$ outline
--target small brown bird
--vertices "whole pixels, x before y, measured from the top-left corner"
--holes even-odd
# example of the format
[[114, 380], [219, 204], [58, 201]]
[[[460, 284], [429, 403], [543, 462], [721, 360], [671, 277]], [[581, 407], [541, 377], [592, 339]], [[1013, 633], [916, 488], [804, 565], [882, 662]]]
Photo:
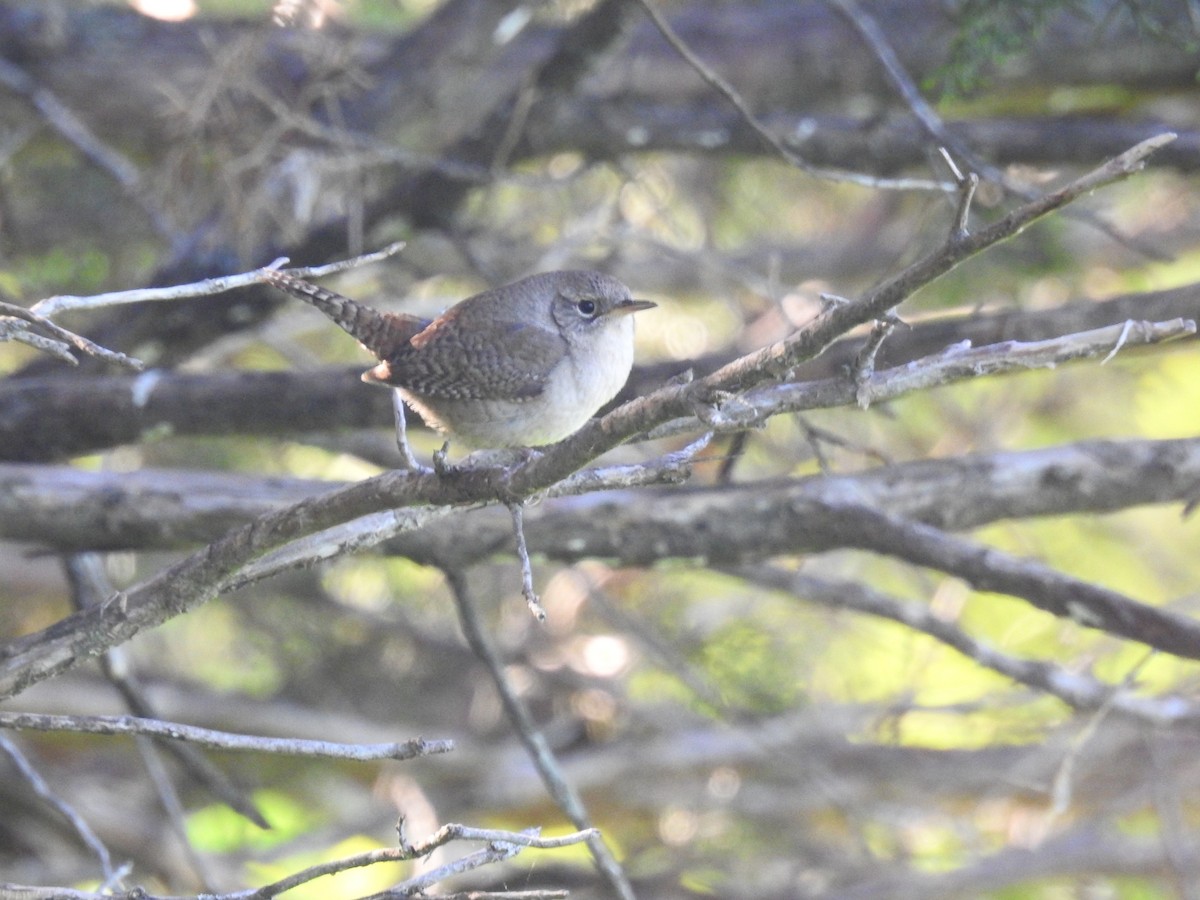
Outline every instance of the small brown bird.
[[431, 426], [473, 447], [534, 447], [556, 442], [573, 433], [622, 388], [631, 370], [634, 352], [632, 313], [656, 306], [650, 301], [633, 299], [628, 288], [615, 278], [593, 271], [560, 271], [535, 275], [463, 300], [432, 321], [407, 314], [382, 313], [278, 270], [267, 270], [263, 278], [276, 287], [315, 306], [356, 339], [381, 362], [363, 374], [363, 381], [394, 387]]

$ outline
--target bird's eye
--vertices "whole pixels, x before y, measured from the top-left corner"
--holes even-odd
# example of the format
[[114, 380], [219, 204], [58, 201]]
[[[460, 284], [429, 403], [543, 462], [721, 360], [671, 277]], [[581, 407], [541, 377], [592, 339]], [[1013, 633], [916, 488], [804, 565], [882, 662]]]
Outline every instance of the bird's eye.
[[595, 315], [597, 307], [594, 301], [588, 299], [584, 299], [577, 302], [577, 309], [584, 317], [591, 317]]

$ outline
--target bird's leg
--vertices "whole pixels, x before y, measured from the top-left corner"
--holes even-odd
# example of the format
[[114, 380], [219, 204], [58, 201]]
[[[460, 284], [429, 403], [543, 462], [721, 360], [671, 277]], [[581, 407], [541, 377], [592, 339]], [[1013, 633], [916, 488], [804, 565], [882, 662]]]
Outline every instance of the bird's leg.
[[417, 472], [421, 471], [425, 468], [416, 459], [407, 441], [405, 405], [399, 390], [393, 389], [392, 396], [397, 444], [404, 468], [410, 471]]

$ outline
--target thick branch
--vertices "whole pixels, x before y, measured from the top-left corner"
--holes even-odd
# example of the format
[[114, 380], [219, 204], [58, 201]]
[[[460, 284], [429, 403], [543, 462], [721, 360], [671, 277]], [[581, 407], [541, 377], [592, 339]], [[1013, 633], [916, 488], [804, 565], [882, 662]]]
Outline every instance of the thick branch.
[[1178, 696], [1144, 697], [1125, 687], [1106, 683], [1087, 673], [1077, 672], [1049, 661], [1021, 658], [1007, 654], [971, 636], [959, 626], [939, 616], [926, 605], [889, 596], [860, 583], [828, 580], [774, 566], [736, 566], [728, 571], [754, 584], [795, 594], [800, 600], [839, 610], [847, 609], [892, 621], [930, 636], [978, 663], [1017, 682], [1059, 698], [1074, 708], [1088, 710], [1110, 709], [1131, 719], [1155, 726], [1175, 726], [1200, 727], [1200, 706]]
[[[615, 159], [632, 152], [668, 151], [708, 155], [760, 153], [761, 143], [756, 131], [737, 114], [706, 98], [670, 103], [631, 100], [615, 103], [584, 98], [553, 121], [532, 125], [531, 141], [543, 152], [581, 151], [600, 159]], [[1107, 118], [1030, 116], [948, 120], [945, 127], [951, 136], [997, 164], [1021, 164], [1049, 167], [1067, 164], [1094, 165], [1130, 146], [1176, 126], [1149, 117], [1140, 121]], [[910, 118], [854, 118], [843, 115], [772, 110], [763, 114], [762, 121], [790, 150], [816, 165], [889, 175], [928, 163], [929, 139], [923, 129]], [[1200, 130], [1181, 128], [1178, 142], [1164, 149], [1155, 163], [1189, 173], [1200, 168]]]
[[1186, 658], [1200, 659], [1200, 621], [1142, 604], [1109, 589], [1063, 574], [1036, 560], [1022, 558], [933, 528], [857, 504], [814, 507], [811, 518], [819, 521], [826, 549], [855, 547], [935, 569], [962, 578], [975, 589], [1016, 596], [1049, 613]]
[[[819, 547], [810, 534], [816, 526], [798, 519], [793, 507], [856, 502], [944, 529], [965, 530], [1004, 519], [1117, 511], [1139, 505], [1190, 501], [1200, 492], [1200, 438], [1159, 441], [1094, 441], [1028, 451], [983, 454], [889, 465], [857, 474], [816, 476], [787, 481], [661, 490], [639, 489], [591, 499], [584, 508], [569, 499], [545, 501], [526, 510], [526, 527], [531, 553], [566, 562], [597, 556], [641, 565], [668, 558], [706, 558], [731, 562]], [[65, 467], [0, 465], [0, 538], [43, 545], [59, 551], [135, 549], [184, 549], [216, 539], [247, 521], [346, 485], [302, 479], [260, 479], [238, 474], [181, 471], [87, 472]], [[385, 551], [425, 562], [468, 565], [497, 552], [512, 552], [510, 515], [500, 508], [456, 513], [446, 520], [390, 540]]]

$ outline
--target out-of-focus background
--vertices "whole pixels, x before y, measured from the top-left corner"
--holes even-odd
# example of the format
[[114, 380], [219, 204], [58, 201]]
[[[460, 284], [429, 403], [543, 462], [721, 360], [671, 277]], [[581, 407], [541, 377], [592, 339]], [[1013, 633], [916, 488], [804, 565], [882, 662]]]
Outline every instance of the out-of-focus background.
[[[788, 498], [855, 498], [1072, 580], [1190, 621], [1200, 610], [1200, 524], [1187, 513], [1200, 496], [1200, 355], [1184, 340], [1041, 369], [965, 378], [863, 408], [845, 400], [712, 441], [687, 483], [542, 501], [526, 513], [536, 583], [549, 617], [543, 627], [527, 612], [504, 507], [461, 511], [410, 537], [230, 592], [121, 646], [121, 661], [158, 717], [230, 731], [358, 742], [453, 737], [455, 752], [406, 763], [356, 763], [223, 753], [208, 756], [272, 825], [262, 831], [177, 764], [126, 738], [8, 734], [147, 891], [180, 895], [254, 887], [315, 863], [394, 843], [398, 815], [414, 839], [447, 822], [558, 834], [573, 828], [543, 788], [483, 665], [468, 649], [436, 559], [463, 570], [510, 679], [641, 898], [1148, 898], [1200, 896], [1198, 670], [1193, 659], [1102, 626], [1076, 607], [1051, 611], [896, 553], [829, 544]], [[136, 0], [0, 0], [0, 300], [26, 306], [57, 293], [82, 295], [245, 272], [281, 256], [316, 265], [406, 240], [402, 253], [324, 282], [378, 308], [433, 314], [467, 295], [539, 270], [600, 268], [659, 305], [638, 317], [638, 361], [628, 394], [647, 393], [690, 367], [698, 374], [793, 333], [821, 311], [823, 292], [852, 298], [941, 245], [951, 230], [957, 197], [929, 186], [953, 175], [846, 13], [809, 0], [650, 0], [694, 53], [731, 85], [756, 120], [813, 167], [863, 176], [839, 181], [788, 163], [665, 39], [638, 2], [571, 0]], [[58, 321], [155, 368], [152, 404], [137, 403], [136, 376], [86, 360], [76, 369], [14, 342], [0, 347], [0, 641], [33, 633], [70, 614], [85, 569], [119, 589], [137, 583], [265, 510], [393, 466], [390, 396], [357, 381], [370, 358], [318, 312], [263, 287], [209, 297], [64, 315]], [[976, 345], [1043, 340], [1132, 321], [1200, 315], [1200, 6], [1152, 0], [881, 0], [860, 4], [951, 136], [950, 156], [982, 176], [969, 223], [974, 230], [1163, 130], [1179, 134], [1140, 174], [1100, 191], [963, 265], [906, 301], [874, 365], [884, 371], [970, 338]], [[0, 758], [0, 883], [96, 888], [98, 860], [5, 756]], [[460, 890], [570, 889], [575, 897], [609, 896], [583, 848], [527, 852], [458, 881]], [[113, 716], [130, 710], [101, 667], [91, 662], [21, 692], [0, 709]], [[448, 857], [362, 869], [298, 888], [292, 897], [360, 898]], [[797, 380], [850, 379], [863, 331], [792, 374]], [[641, 463], [684, 446], [694, 433], [618, 447], [605, 462]], [[150, 771], [160, 764], [181, 798], [178, 815], [165, 810]], [[417, 429], [415, 448], [426, 460], [441, 440]]]

